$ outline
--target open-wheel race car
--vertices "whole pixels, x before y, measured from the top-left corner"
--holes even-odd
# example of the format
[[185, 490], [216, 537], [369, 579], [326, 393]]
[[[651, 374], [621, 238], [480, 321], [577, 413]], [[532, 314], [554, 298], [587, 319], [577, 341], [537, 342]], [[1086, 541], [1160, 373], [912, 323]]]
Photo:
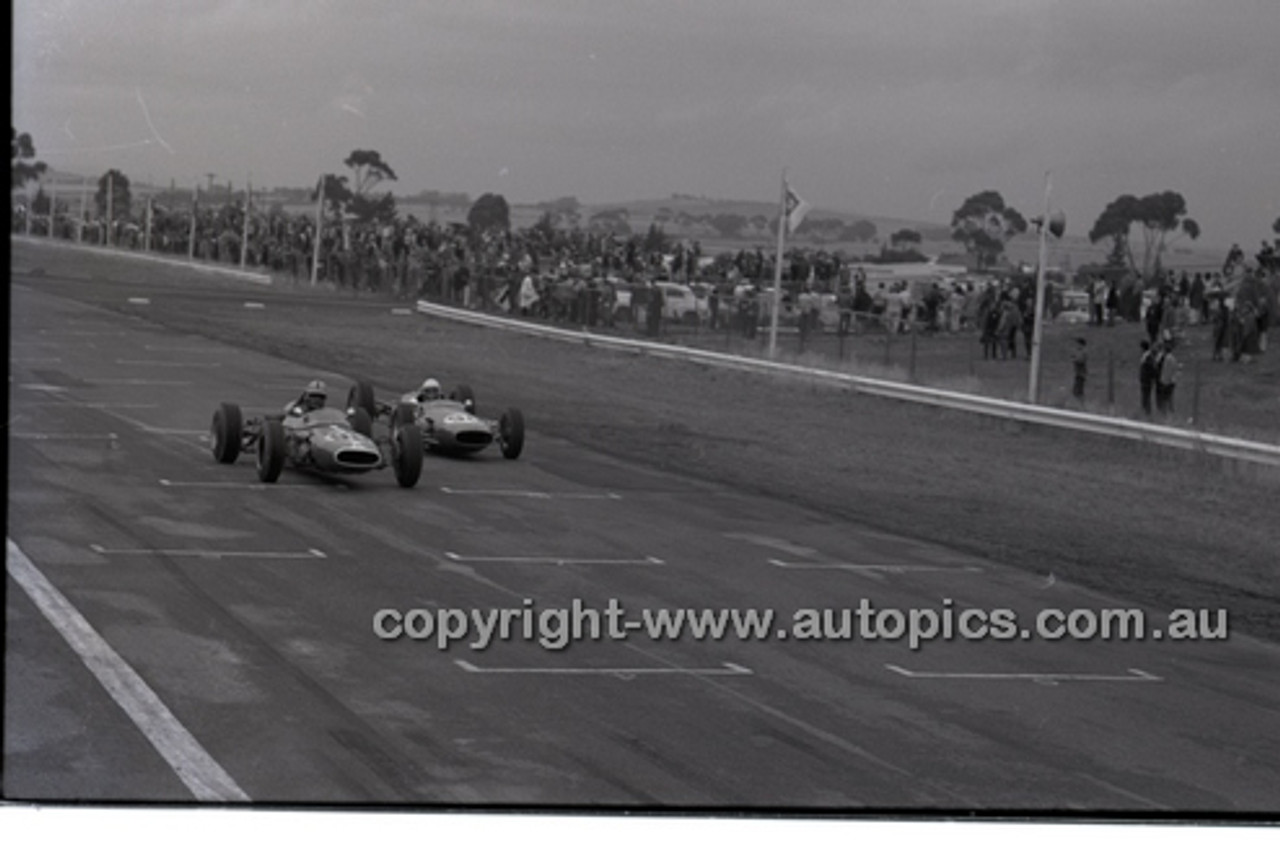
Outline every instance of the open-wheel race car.
[[413, 488], [419, 480], [423, 461], [423, 443], [420, 431], [412, 424], [393, 428], [386, 439], [375, 440], [371, 415], [359, 408], [348, 411], [325, 407], [245, 418], [237, 404], [224, 402], [217, 408], [212, 421], [212, 448], [215, 459], [224, 464], [234, 463], [241, 451], [255, 451], [258, 478], [265, 483], [275, 483], [286, 463], [296, 468], [327, 474], [359, 474], [391, 466], [400, 487]]
[[428, 449], [454, 455], [473, 454], [495, 443], [506, 459], [518, 459], [524, 447], [524, 417], [519, 409], [507, 408], [498, 419], [484, 419], [477, 415], [475, 394], [469, 385], [460, 384], [445, 397], [434, 379], [429, 379], [418, 390], [407, 392], [394, 402], [377, 401], [372, 383], [360, 379], [351, 387], [348, 397], [348, 410], [388, 420], [392, 436], [404, 426], [413, 426], [420, 432], [423, 445]]

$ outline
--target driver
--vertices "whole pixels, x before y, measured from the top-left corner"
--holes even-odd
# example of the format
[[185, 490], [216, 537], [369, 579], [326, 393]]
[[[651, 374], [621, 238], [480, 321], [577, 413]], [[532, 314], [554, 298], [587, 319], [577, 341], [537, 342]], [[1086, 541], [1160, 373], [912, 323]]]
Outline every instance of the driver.
[[438, 381], [434, 378], [427, 378], [419, 388], [415, 399], [420, 403], [438, 400], [442, 397], [441, 387]]
[[294, 416], [301, 416], [307, 413], [324, 408], [327, 400], [327, 388], [325, 382], [317, 379], [308, 383], [299, 397], [295, 400], [286, 405], [285, 412]]

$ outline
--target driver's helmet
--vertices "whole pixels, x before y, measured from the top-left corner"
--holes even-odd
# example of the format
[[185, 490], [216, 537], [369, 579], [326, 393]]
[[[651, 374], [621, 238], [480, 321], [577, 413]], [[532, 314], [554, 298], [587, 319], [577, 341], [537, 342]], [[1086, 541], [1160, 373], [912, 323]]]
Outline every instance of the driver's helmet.
[[308, 411], [320, 409], [324, 407], [327, 399], [327, 388], [325, 383], [321, 380], [313, 380], [307, 384], [303, 392], [302, 401], [303, 408]]
[[441, 398], [441, 387], [438, 381], [433, 378], [428, 378], [421, 385], [418, 392], [418, 401], [422, 402], [437, 400]]

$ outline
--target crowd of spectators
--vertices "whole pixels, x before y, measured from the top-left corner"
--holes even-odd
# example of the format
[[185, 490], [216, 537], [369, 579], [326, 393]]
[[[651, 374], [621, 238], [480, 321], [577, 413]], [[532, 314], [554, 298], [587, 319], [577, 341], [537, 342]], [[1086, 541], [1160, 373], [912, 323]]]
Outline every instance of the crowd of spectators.
[[[662, 320], [678, 316], [660, 285], [669, 280], [692, 285], [698, 298], [693, 323], [713, 329], [732, 328], [748, 338], [755, 337], [770, 313], [769, 290], [774, 278], [775, 257], [759, 248], [705, 257], [697, 243], [674, 242], [659, 234], [616, 234], [554, 227], [547, 219], [530, 228], [475, 231], [463, 222], [423, 222], [411, 214], [386, 223], [362, 223], [325, 215], [317, 252], [315, 213], [289, 212], [279, 206], [253, 212], [246, 231], [243, 201], [196, 208], [194, 229], [190, 206], [152, 206], [150, 213], [113, 221], [109, 242], [116, 246], [270, 270], [297, 281], [319, 280], [342, 288], [408, 298], [422, 297], [578, 325], [611, 327], [625, 324], [656, 333]], [[828, 327], [845, 336], [872, 327], [891, 333], [977, 332], [987, 359], [1010, 359], [1029, 355], [1034, 321], [1035, 276], [1024, 273], [870, 284], [859, 262], [836, 251], [789, 249], [783, 262], [783, 318], [806, 332]], [[1265, 350], [1280, 277], [1280, 257], [1266, 241], [1252, 262], [1236, 244], [1218, 273], [1163, 272], [1148, 283], [1132, 272], [1096, 277], [1086, 285], [1089, 323], [1103, 327], [1121, 319], [1143, 322], [1151, 345], [1193, 326], [1212, 326], [1213, 359], [1248, 362]], [[105, 242], [105, 219], [77, 222], [59, 215], [52, 234], [93, 243]], [[1062, 290], [1049, 291], [1047, 313], [1051, 319], [1060, 311]], [[35, 233], [50, 233], [46, 216], [30, 227]]]

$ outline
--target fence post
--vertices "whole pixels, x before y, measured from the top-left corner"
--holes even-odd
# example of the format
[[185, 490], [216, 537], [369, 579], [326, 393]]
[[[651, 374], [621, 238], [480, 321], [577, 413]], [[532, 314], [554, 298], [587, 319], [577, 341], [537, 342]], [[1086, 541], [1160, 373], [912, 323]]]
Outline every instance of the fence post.
[[1107, 357], [1107, 405], [1113, 409], [1115, 400], [1115, 361], [1113, 349], [1109, 348]]
[[916, 382], [917, 372], [916, 374], [917, 358], [917, 332], [914, 324], [910, 331], [909, 377], [909, 381], [913, 383]]
[[1198, 357], [1193, 362], [1193, 382], [1191, 412], [1190, 420], [1192, 425], [1197, 425], [1199, 422], [1199, 409], [1201, 386], [1200, 361]]

